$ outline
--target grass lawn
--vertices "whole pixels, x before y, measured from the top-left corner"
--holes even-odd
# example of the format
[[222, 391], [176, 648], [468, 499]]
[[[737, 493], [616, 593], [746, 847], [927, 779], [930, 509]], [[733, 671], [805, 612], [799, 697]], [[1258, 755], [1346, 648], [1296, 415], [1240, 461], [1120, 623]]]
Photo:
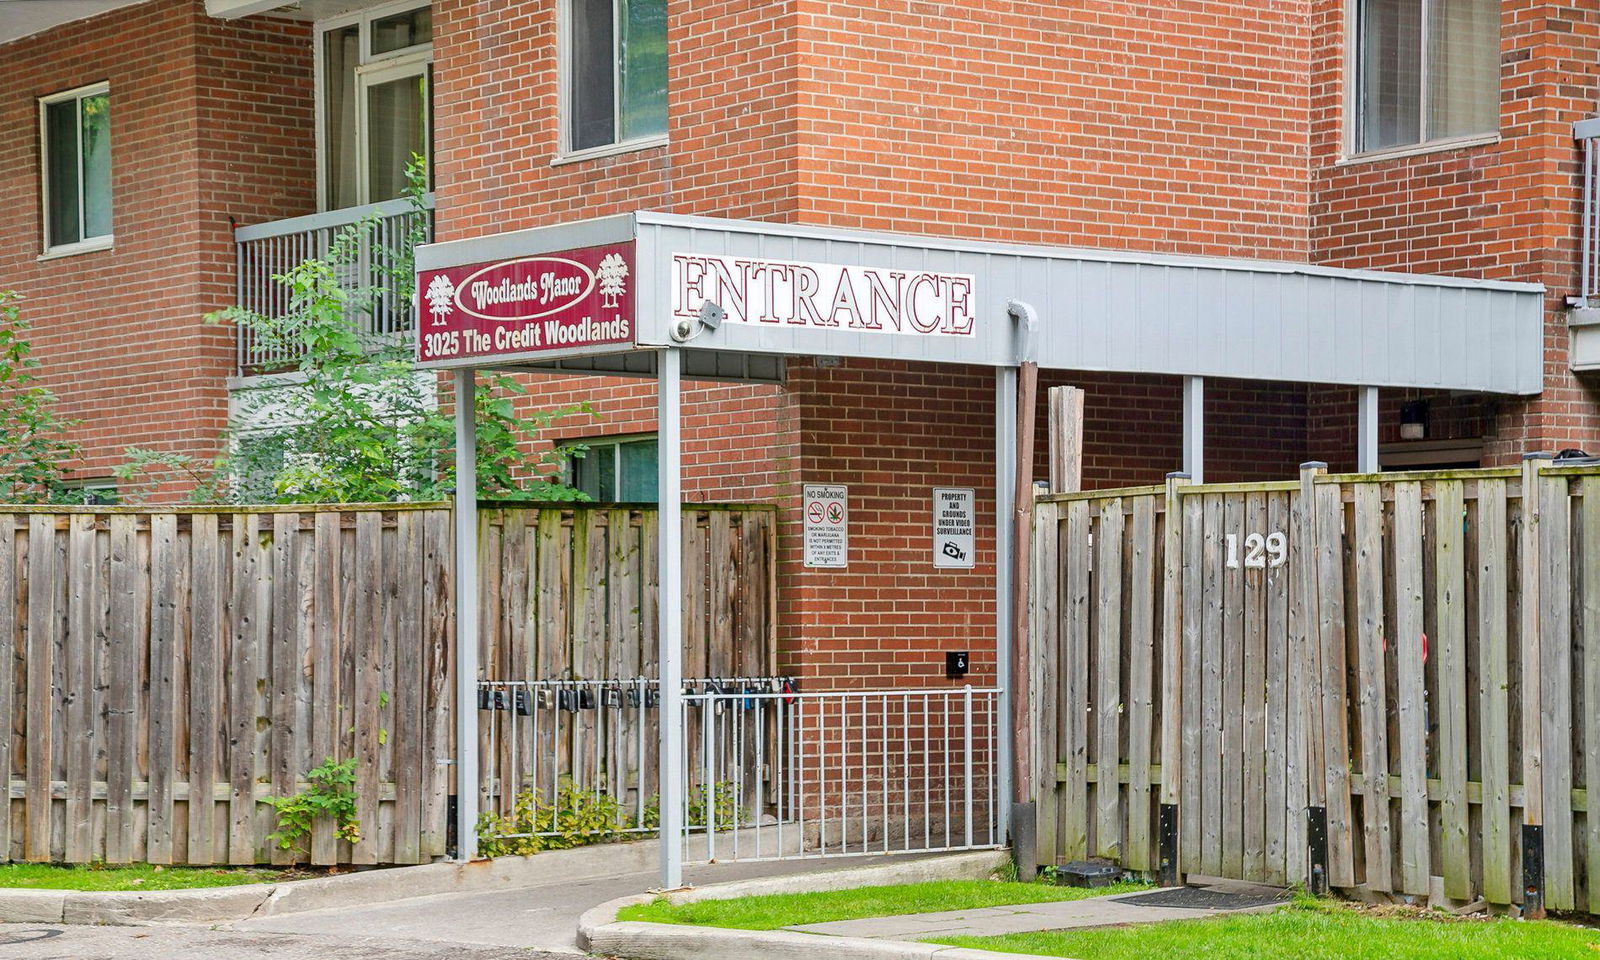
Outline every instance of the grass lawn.
[[1413, 912], [1379, 911], [1304, 900], [1270, 914], [1237, 915], [1121, 928], [1048, 932], [977, 938], [940, 938], [929, 942], [997, 951], [1092, 960], [1148, 960], [1159, 957], [1203, 957], [1207, 960], [1347, 960], [1561, 960], [1600, 957], [1600, 931], [1552, 922], [1524, 922], [1508, 919], [1436, 919]]
[[0, 888], [68, 889], [86, 891], [130, 891], [171, 890], [265, 883], [291, 879], [300, 879], [320, 874], [270, 868], [232, 867], [165, 867], [146, 864], [113, 867], [98, 865], [0, 864]]
[[662, 897], [650, 903], [624, 907], [619, 913], [618, 920], [697, 925], [752, 930], [771, 930], [793, 925], [1018, 904], [1070, 900], [1150, 889], [1148, 884], [1136, 883], [1096, 889], [984, 880], [968, 880], [857, 888], [848, 890], [757, 896], [673, 905]]

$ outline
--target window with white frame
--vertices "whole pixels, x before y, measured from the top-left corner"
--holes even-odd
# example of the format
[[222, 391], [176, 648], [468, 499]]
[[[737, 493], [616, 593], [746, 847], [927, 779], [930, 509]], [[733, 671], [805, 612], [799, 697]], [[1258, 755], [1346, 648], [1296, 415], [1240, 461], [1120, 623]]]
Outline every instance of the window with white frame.
[[657, 437], [650, 436], [586, 439], [579, 444], [580, 449], [568, 457], [567, 472], [570, 485], [599, 502], [654, 502], [657, 495]]
[[1352, 67], [1354, 92], [1353, 153], [1371, 153], [1431, 143], [1494, 135], [1498, 130], [1500, 79], [1500, 5], [1498, 0], [1356, 0]]
[[402, 197], [407, 186], [406, 167], [414, 154], [432, 161], [432, 37], [431, 6], [416, 6], [413, 0], [410, 5], [388, 4], [317, 24], [317, 66], [323, 208], [338, 209]]
[[108, 86], [101, 82], [39, 99], [43, 214], [43, 234], [45, 253], [61, 253], [109, 247], [112, 238], [111, 195], [111, 154]]
[[667, 133], [667, 45], [666, 0], [565, 0], [565, 152], [577, 152], [658, 140]]

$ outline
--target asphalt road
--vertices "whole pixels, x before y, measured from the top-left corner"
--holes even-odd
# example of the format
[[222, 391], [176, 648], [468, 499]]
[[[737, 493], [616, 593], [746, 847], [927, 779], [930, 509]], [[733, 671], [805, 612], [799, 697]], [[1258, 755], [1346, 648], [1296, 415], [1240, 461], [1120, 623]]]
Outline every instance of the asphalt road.
[[571, 955], [544, 953], [519, 948], [371, 938], [352, 938], [255, 932], [232, 932], [193, 927], [123, 927], [34, 924], [0, 924], [0, 956], [10, 960], [275, 960], [492, 960], [573, 960]]

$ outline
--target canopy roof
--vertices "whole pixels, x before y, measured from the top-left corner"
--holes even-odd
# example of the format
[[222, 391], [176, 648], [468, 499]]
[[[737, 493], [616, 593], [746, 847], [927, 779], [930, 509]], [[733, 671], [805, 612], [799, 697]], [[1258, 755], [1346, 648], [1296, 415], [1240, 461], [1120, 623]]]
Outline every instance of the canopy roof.
[[[1332, 268], [1304, 264], [1020, 245], [641, 212], [419, 247], [417, 258], [422, 301], [419, 356], [427, 367], [543, 367], [650, 375], [659, 347], [681, 347], [685, 376], [776, 380], [784, 356], [838, 356], [1008, 366], [1028, 357], [1049, 368], [1530, 394], [1542, 389], [1544, 289], [1542, 285]], [[474, 325], [483, 349], [453, 352], [429, 335]], [[1016, 300], [1031, 306], [1039, 318], [1032, 338], [1023, 335], [1007, 307]], [[714, 303], [714, 327], [696, 321], [707, 301]]]

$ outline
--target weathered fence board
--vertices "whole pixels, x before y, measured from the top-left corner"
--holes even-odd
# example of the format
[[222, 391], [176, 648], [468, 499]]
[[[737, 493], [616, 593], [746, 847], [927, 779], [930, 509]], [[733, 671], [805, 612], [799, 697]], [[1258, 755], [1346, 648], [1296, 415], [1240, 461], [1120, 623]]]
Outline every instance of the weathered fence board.
[[[419, 863], [445, 854], [454, 747], [451, 658], [454, 617], [451, 513], [436, 504], [383, 507], [140, 510], [12, 507], [0, 515], [0, 718], [0, 859], [210, 864], [287, 862], [292, 856], [268, 841], [276, 820], [264, 799], [293, 795], [323, 760], [355, 758], [361, 840], [352, 846], [319, 822], [300, 857], [323, 863]], [[655, 673], [654, 512], [634, 507], [484, 508], [484, 666], [512, 679]], [[686, 589], [707, 597], [698, 661], [775, 672], [775, 513], [767, 508], [687, 505], [684, 517], [700, 531], [701, 555], [686, 558]], [[653, 782], [654, 753], [609, 772], [613, 789]], [[708, 529], [720, 557], [706, 557]]]
[[[1057, 729], [1042, 731], [1041, 748], [1053, 751], [1054, 782], [1040, 783], [1058, 817], [1052, 850], [1057, 862], [1097, 853], [1142, 871], [1175, 856], [1180, 871], [1293, 884], [1309, 878], [1308, 818], [1326, 818], [1326, 878], [1334, 887], [1465, 903], [1516, 904], [1523, 900], [1523, 823], [1542, 844], [1543, 872], [1533, 880], [1549, 909], [1600, 911], [1600, 811], [1591, 811], [1590, 793], [1600, 783], [1600, 470], [1531, 459], [1521, 469], [1336, 477], [1309, 465], [1297, 483], [1187, 485], [1054, 495], [1040, 499], [1035, 546], [1055, 559], [1039, 566], [1034, 631], [1051, 662], [1039, 666]], [[1161, 803], [1176, 803], [1176, 848], [1158, 849], [1151, 834], [1153, 789]], [[1087, 725], [1091, 763], [1075, 762], [1074, 736]]]

